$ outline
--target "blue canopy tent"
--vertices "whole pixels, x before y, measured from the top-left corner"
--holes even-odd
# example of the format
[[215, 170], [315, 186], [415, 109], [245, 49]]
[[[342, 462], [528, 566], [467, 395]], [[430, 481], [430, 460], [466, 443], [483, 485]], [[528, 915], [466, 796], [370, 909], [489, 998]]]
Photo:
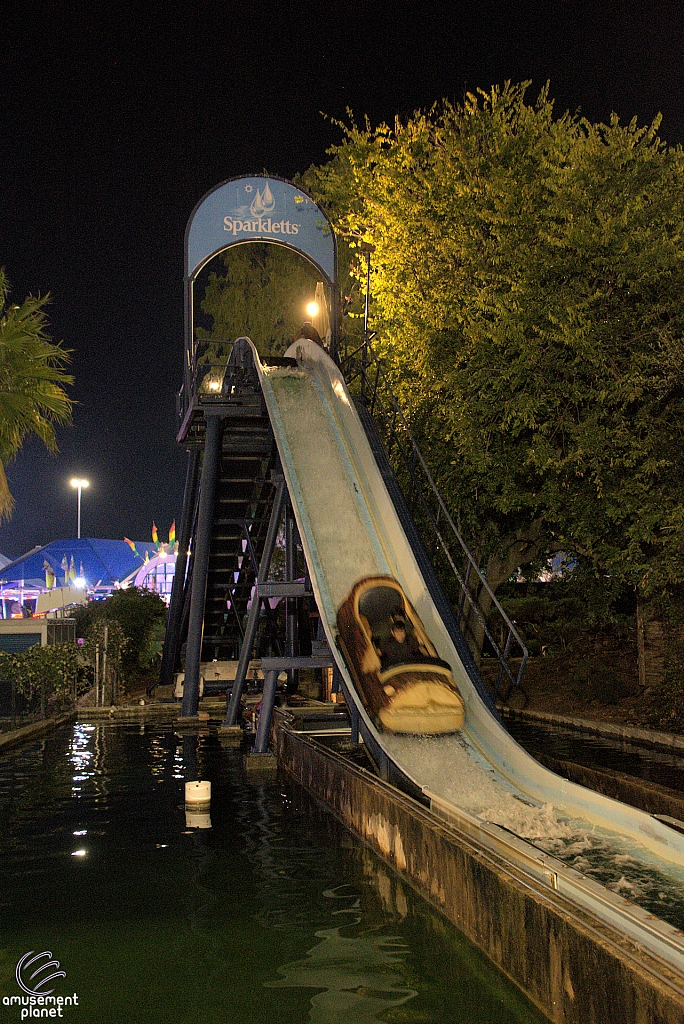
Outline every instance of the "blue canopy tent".
[[58, 540], [42, 547], [37, 547], [11, 562], [0, 571], [0, 599], [16, 601], [23, 605], [26, 600], [33, 600], [47, 589], [45, 568], [49, 566], [55, 578], [55, 586], [62, 586], [65, 582], [65, 565], [70, 568], [73, 560], [76, 575], [84, 578], [86, 588], [97, 596], [106, 596], [120, 583], [143, 565], [146, 555], [152, 559], [157, 552], [157, 547], [152, 541], [135, 541], [135, 553], [126, 541], [86, 538], [68, 540]]

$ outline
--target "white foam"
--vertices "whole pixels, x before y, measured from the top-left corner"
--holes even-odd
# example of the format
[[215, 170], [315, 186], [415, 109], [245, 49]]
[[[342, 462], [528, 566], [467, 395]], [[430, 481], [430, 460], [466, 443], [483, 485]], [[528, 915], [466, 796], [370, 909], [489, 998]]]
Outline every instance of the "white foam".
[[385, 733], [382, 740], [388, 751], [408, 773], [434, 794], [489, 823], [503, 827], [550, 855], [681, 928], [684, 924], [684, 877], [670, 865], [666, 876], [653, 855], [618, 834], [577, 819], [570, 818], [551, 803], [534, 802], [495, 771], [462, 734], [438, 737], [415, 737]]
[[526, 839], [537, 840], [544, 838], [576, 838], [576, 832], [555, 810], [551, 803], [539, 804], [532, 801], [525, 795], [504, 784], [493, 768], [479, 758], [462, 735], [453, 735], [442, 737], [413, 737], [385, 734], [383, 741], [388, 750], [407, 770], [410, 775], [420, 779], [422, 785], [437, 795], [487, 822], [499, 825]]

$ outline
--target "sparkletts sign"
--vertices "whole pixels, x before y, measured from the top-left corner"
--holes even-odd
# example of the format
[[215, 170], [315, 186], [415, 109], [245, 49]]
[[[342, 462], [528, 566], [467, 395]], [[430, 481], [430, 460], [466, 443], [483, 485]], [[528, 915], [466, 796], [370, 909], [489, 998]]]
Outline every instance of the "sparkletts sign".
[[320, 268], [331, 283], [336, 280], [335, 240], [329, 221], [310, 196], [290, 183], [274, 177], [256, 176], [236, 178], [219, 185], [202, 199], [191, 216], [186, 233], [186, 274], [190, 280], [213, 255], [238, 242], [263, 241], [282, 243], [302, 253]]

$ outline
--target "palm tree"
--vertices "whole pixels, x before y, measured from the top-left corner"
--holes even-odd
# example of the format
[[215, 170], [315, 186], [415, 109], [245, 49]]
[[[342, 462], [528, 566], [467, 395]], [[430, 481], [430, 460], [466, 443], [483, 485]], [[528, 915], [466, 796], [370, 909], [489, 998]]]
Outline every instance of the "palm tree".
[[51, 452], [56, 450], [55, 426], [69, 423], [71, 419], [72, 400], [66, 395], [65, 386], [73, 382], [73, 377], [63, 371], [70, 359], [70, 353], [60, 345], [52, 342], [46, 332], [49, 321], [43, 309], [50, 297], [28, 297], [20, 306], [7, 304], [9, 289], [4, 270], [0, 269], [0, 518], [10, 516], [13, 504], [3, 466], [16, 455], [26, 437], [31, 434], [37, 435]]

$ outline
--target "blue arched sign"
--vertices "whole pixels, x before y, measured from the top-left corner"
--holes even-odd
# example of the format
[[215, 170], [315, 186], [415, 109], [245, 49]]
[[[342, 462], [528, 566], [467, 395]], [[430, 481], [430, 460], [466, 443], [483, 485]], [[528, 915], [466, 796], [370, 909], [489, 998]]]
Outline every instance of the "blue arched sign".
[[265, 241], [283, 244], [300, 252], [318, 267], [332, 286], [336, 278], [336, 255], [335, 238], [328, 218], [307, 193], [284, 180], [265, 176], [234, 178], [216, 187], [200, 201], [190, 217], [186, 234], [186, 276], [192, 279], [210, 258], [235, 243], [251, 241]]
[[329, 219], [308, 193], [285, 180], [265, 175], [231, 179], [215, 187], [200, 200], [189, 218], [185, 236], [186, 334], [187, 369], [194, 360], [193, 289], [195, 278], [210, 259], [231, 246], [248, 242], [265, 241], [285, 246], [298, 252], [318, 268], [331, 290], [332, 349], [336, 348], [338, 299], [337, 292], [337, 253], [335, 236]]

